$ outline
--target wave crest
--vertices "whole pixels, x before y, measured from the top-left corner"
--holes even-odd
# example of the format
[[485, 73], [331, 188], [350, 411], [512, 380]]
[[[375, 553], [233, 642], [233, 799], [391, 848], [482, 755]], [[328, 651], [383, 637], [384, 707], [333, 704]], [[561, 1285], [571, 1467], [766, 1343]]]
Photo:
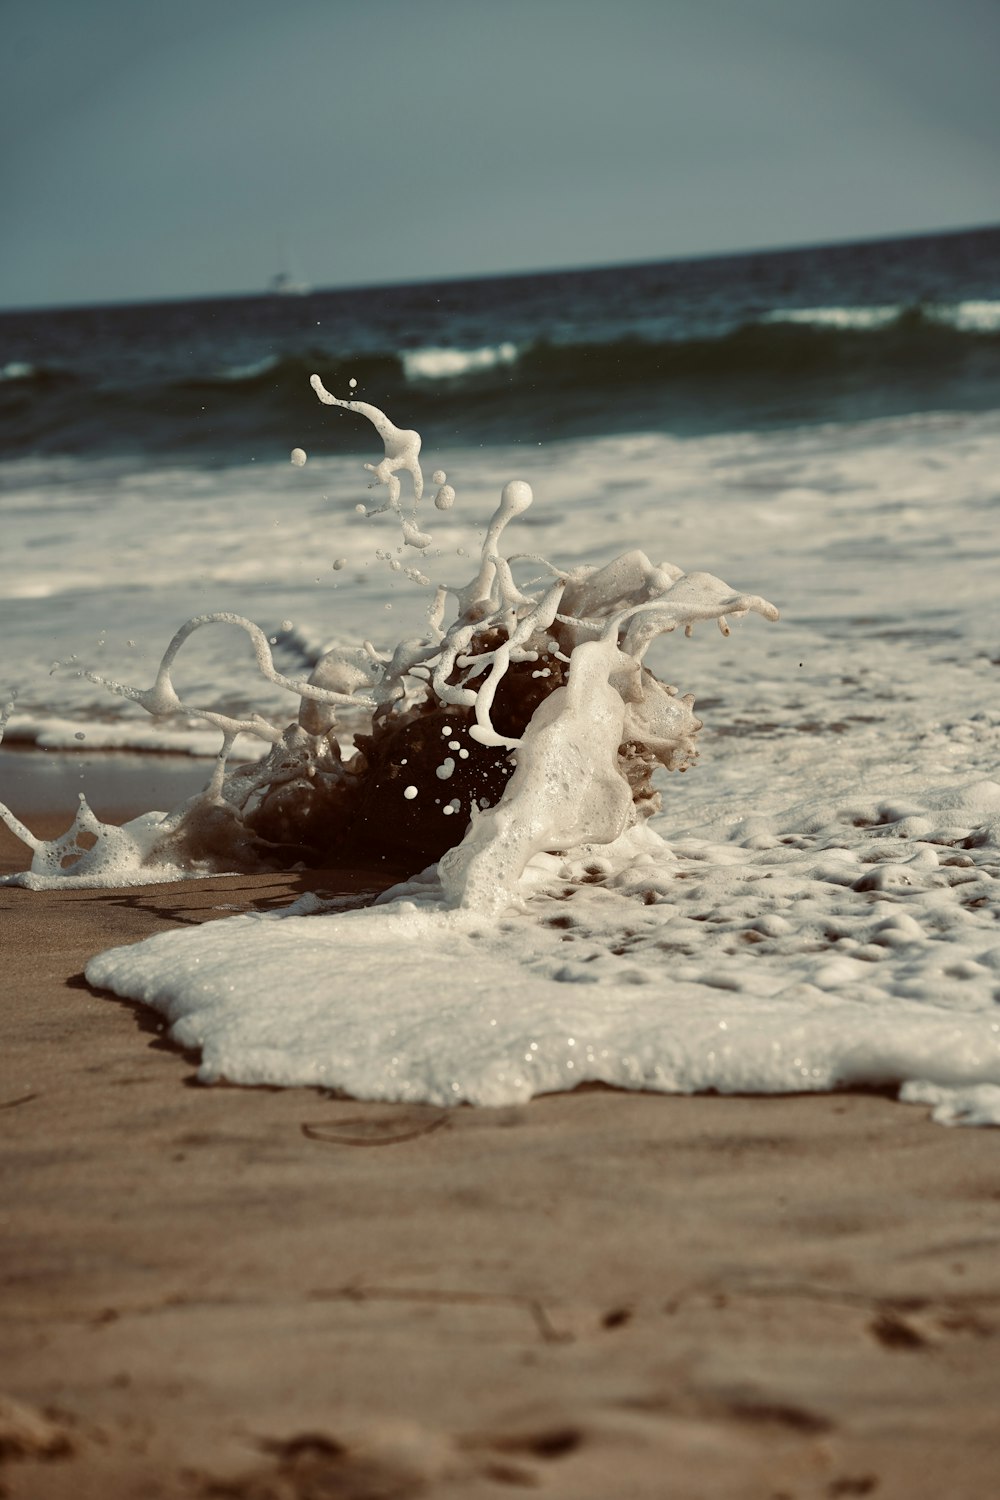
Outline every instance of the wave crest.
[[[850, 419], [928, 409], [982, 410], [1000, 404], [1000, 300], [971, 299], [950, 304], [823, 305], [767, 309], [748, 321], [687, 337], [611, 331], [584, 339], [500, 340], [469, 349], [445, 345], [351, 351], [307, 345], [216, 369], [198, 369], [144, 382], [112, 375], [89, 380], [66, 369], [13, 361], [0, 369], [0, 445], [8, 454], [162, 452], [174, 458], [284, 451], [289, 430], [305, 445], [322, 443], [329, 431], [329, 414], [313, 412], [303, 398], [316, 368], [360, 399], [384, 404], [402, 395], [431, 436], [442, 437], [439, 396], [447, 389], [450, 416], [470, 439], [491, 440], [514, 420], [534, 440], [592, 433], [648, 430], [704, 431], [786, 421]], [[362, 433], [351, 413], [340, 413], [339, 445], [363, 446]]]
[[513, 364], [518, 359], [518, 347], [512, 342], [506, 341], [498, 345], [469, 350], [444, 347], [432, 347], [403, 352], [401, 358], [406, 379], [451, 379], [492, 370], [500, 366]]

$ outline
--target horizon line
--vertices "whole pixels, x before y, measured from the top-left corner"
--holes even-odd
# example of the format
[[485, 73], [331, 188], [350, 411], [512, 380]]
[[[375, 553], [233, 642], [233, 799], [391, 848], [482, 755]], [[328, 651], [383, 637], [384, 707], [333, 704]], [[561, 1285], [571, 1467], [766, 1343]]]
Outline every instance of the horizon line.
[[[309, 285], [300, 300], [310, 296], [385, 289], [392, 290], [480, 281], [525, 279], [541, 276], [633, 269], [647, 266], [738, 259], [760, 254], [777, 255], [803, 251], [891, 243], [903, 240], [953, 237], [1000, 230], [1000, 221], [945, 228], [913, 230], [891, 233], [853, 235], [840, 239], [757, 245], [736, 249], [697, 252], [692, 254], [631, 258], [619, 261], [593, 262], [459, 273], [399, 279], [389, 278], [366, 282], [351, 281], [330, 285]], [[30, 303], [0, 307], [0, 315], [130, 307], [149, 307], [209, 301], [233, 301], [270, 299], [278, 295], [265, 286], [258, 289], [230, 290], [147, 297], [126, 297], [121, 299], [56, 303]]]

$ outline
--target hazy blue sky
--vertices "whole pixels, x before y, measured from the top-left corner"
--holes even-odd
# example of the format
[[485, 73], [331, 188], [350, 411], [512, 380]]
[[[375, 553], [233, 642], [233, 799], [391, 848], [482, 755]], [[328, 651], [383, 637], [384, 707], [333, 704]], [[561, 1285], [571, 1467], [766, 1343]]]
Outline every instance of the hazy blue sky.
[[319, 286], [645, 259], [989, 223], [1000, 220], [999, 0], [418, 0], [0, 0], [0, 306], [133, 299], [261, 289], [288, 253], [293, 271]]

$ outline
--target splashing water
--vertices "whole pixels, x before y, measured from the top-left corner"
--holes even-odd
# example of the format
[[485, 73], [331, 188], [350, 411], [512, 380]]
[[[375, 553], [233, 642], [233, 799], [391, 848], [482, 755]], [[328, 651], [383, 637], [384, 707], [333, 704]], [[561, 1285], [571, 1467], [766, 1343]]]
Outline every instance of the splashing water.
[[[776, 620], [777, 609], [759, 596], [737, 593], [719, 579], [630, 551], [604, 567], [563, 571], [541, 557], [501, 553], [504, 532], [533, 502], [531, 486], [517, 479], [505, 485], [483, 541], [477, 571], [463, 587], [436, 586], [425, 634], [382, 654], [371, 644], [326, 652], [305, 681], [278, 672], [266, 634], [250, 620], [226, 611], [188, 619], [169, 642], [151, 686], [141, 688], [86, 671], [87, 678], [155, 715], [182, 714], [217, 727], [223, 737], [214, 773], [204, 791], [168, 814], [150, 814], [120, 830], [100, 823], [83, 800], [73, 827], [57, 841], [37, 840], [6, 807], [0, 813], [12, 831], [33, 849], [30, 883], [129, 883], [228, 871], [338, 862], [375, 851], [416, 869], [439, 858], [441, 884], [451, 905], [497, 912], [514, 902], [526, 867], [537, 854], [613, 843], [660, 805], [650, 779], [655, 764], [682, 771], [695, 759], [693, 699], [658, 681], [642, 662], [656, 636], [712, 618], [727, 635], [727, 618], [754, 612]], [[280, 728], [256, 714], [240, 718], [180, 699], [171, 676], [180, 650], [195, 631], [222, 624], [247, 634], [260, 675], [299, 698], [296, 720]], [[388, 503], [366, 514], [395, 513], [405, 543], [425, 553], [432, 540], [417, 524], [423, 489], [419, 433], [399, 428], [376, 406], [332, 396], [315, 374], [310, 382], [320, 401], [365, 415], [383, 440], [384, 458], [365, 467], [388, 492]], [[346, 761], [337, 732], [339, 710], [369, 714], [369, 733], [355, 736], [357, 750]], [[262, 739], [270, 748], [261, 762], [228, 770], [232, 746], [240, 733]], [[455, 492], [437, 469], [438, 503], [452, 504]], [[537, 576], [522, 586], [515, 581], [514, 566], [528, 563]], [[412, 502], [404, 509], [399, 472], [412, 478]], [[448, 596], [456, 600], [452, 622], [443, 624]], [[406, 575], [426, 586], [427, 576], [409, 567]], [[432, 796], [447, 778], [449, 797]]]
[[[280, 912], [233, 917], [100, 954], [86, 966], [89, 982], [160, 1009], [176, 1042], [200, 1049], [203, 1081], [319, 1085], [366, 1098], [505, 1104], [588, 1081], [673, 1092], [781, 1092], [893, 1083], [945, 1123], [1000, 1124], [1000, 1023], [996, 1018], [995, 851], [1000, 843], [1000, 785], [909, 780], [913, 801], [831, 784], [779, 817], [747, 805], [718, 832], [663, 843], [647, 820], [659, 804], [653, 769], [684, 770], [696, 756], [693, 699], [656, 679], [643, 662], [654, 638], [707, 620], [778, 614], [765, 600], [631, 550], [601, 568], [561, 569], [543, 557], [504, 553], [506, 530], [533, 503], [529, 485], [517, 479], [505, 485], [470, 580], [434, 588], [426, 631], [384, 653], [371, 643], [326, 653], [305, 681], [279, 673], [260, 628], [229, 612], [198, 616], [176, 632], [149, 687], [91, 678], [154, 714], [183, 712], [214, 727], [223, 739], [209, 787], [169, 814], [151, 813], [119, 830], [100, 823], [84, 804], [62, 840], [39, 841], [6, 809], [7, 825], [34, 850], [26, 885], [116, 885], [200, 873], [389, 859], [402, 870], [424, 870], [364, 910], [336, 911], [312, 896]], [[283, 726], [181, 701], [171, 672], [190, 635], [212, 625], [244, 632], [263, 678], [297, 697], [297, 717]], [[420, 438], [364, 402], [340, 402], [313, 379], [318, 398], [365, 415], [383, 439], [384, 458], [366, 467], [387, 495], [404, 537], [426, 563], [430, 540], [420, 528]], [[253, 735], [267, 747], [261, 763], [228, 767], [236, 736]], [[455, 501], [444, 470], [433, 471], [438, 510]], [[425, 588], [426, 572], [395, 567]], [[408, 472], [413, 496], [404, 503], [400, 475]], [[363, 714], [367, 731], [347, 738]]]

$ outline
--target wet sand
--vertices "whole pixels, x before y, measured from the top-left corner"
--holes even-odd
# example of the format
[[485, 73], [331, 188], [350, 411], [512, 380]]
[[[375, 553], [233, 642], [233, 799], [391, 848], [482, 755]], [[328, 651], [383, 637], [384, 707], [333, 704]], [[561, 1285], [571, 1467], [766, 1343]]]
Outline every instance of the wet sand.
[[[980, 1500], [1000, 1489], [1000, 1267], [1000, 1137], [993, 1131], [950, 1131], [928, 1123], [926, 1111], [873, 1095], [681, 1099], [590, 1089], [500, 1111], [361, 1104], [312, 1092], [199, 1087], [191, 1058], [166, 1043], [152, 1014], [88, 990], [83, 962], [101, 948], [347, 881], [343, 874], [219, 878], [121, 892], [32, 893], [0, 887], [3, 981], [0, 1104], [4, 1163], [0, 1407], [0, 1493], [8, 1500], [228, 1496], [252, 1500], [379, 1500], [412, 1496], [472, 1500], [529, 1490], [566, 1500], [872, 1496]], [[0, 868], [24, 865], [24, 850], [0, 832]]]

